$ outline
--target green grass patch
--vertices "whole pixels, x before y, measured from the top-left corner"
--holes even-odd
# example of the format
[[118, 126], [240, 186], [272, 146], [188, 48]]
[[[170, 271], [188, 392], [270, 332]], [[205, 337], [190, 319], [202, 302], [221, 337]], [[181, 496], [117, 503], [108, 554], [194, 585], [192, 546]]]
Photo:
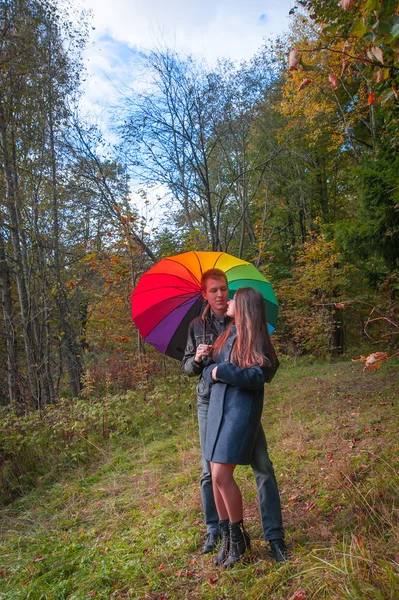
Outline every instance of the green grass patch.
[[[391, 360], [377, 373], [364, 373], [358, 364], [284, 361], [273, 383], [267, 389], [263, 422], [280, 489], [287, 537], [293, 552], [292, 562], [276, 566], [262, 537], [254, 479], [250, 467], [239, 467], [236, 473], [244, 495], [246, 525], [252, 537], [252, 550], [237, 567], [227, 572], [214, 566], [209, 556], [200, 554], [204, 531], [199, 490], [200, 464], [195, 402], [195, 384], [178, 373], [156, 382], [152, 390], [141, 390], [120, 396], [52, 408], [42, 421], [28, 415], [19, 438], [12, 441], [21, 465], [14, 473], [18, 497], [1, 509], [0, 598], [6, 600], [136, 599], [159, 600], [242, 598], [251, 599], [288, 600], [301, 591], [305, 599], [395, 600], [399, 597], [398, 460], [398, 361]], [[20, 480], [24, 460], [30, 462], [31, 480]], [[11, 470], [11, 445], [7, 449]], [[29, 447], [29, 461], [24, 454], [24, 449]], [[8, 414], [9, 432], [13, 428]], [[35, 466], [40, 456], [41, 468]]]

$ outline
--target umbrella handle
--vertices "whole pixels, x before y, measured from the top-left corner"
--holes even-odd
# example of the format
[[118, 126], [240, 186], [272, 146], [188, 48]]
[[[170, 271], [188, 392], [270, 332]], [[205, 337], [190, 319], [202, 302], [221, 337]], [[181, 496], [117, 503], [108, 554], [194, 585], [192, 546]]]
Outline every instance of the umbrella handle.
[[210, 307], [209, 303], [207, 303], [202, 313], [201, 319], [202, 317], [203, 321], [203, 342], [205, 345], [206, 341], [206, 314], [208, 311]]

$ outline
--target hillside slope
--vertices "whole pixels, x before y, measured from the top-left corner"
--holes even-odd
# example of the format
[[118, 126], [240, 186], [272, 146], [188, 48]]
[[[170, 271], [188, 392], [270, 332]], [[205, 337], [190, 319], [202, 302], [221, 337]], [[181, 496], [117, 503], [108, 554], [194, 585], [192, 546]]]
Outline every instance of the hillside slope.
[[86, 439], [95, 452], [89, 461], [69, 470], [49, 483], [44, 475], [31, 491], [1, 510], [0, 599], [9, 600], [145, 599], [160, 600], [241, 598], [274, 600], [333, 599], [385, 600], [399, 598], [398, 457], [398, 362], [389, 361], [379, 373], [363, 373], [361, 365], [348, 363], [284, 363], [268, 390], [263, 422], [281, 493], [287, 538], [293, 552], [293, 561], [276, 566], [263, 539], [258, 512], [254, 478], [249, 467], [238, 467], [237, 474], [243, 489], [246, 524], [253, 541], [253, 549], [236, 568], [226, 572], [212, 564], [210, 557], [199, 554], [204, 532], [199, 493], [200, 466], [195, 407], [195, 384], [177, 373], [158, 382], [152, 390], [133, 392], [110, 403], [108, 440]]

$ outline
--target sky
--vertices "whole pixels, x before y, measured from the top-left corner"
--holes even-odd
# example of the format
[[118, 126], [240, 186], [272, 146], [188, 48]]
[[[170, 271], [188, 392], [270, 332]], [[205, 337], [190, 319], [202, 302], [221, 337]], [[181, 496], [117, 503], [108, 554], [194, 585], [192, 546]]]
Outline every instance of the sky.
[[[81, 108], [88, 118], [97, 124], [104, 133], [107, 140], [112, 143], [113, 135], [108, 125], [114, 113], [114, 108], [121, 100], [121, 95], [129, 95], [129, 88], [137, 86], [141, 54], [153, 48], [166, 47], [171, 48], [184, 55], [193, 55], [206, 61], [211, 67], [218, 59], [227, 58], [236, 61], [249, 60], [268, 38], [274, 38], [288, 30], [290, 9], [295, 5], [295, 0], [74, 0], [74, 5], [91, 11], [90, 26], [90, 38], [84, 53], [84, 63], [87, 75], [83, 88]], [[142, 205], [139, 212], [153, 221], [158, 210], [156, 196], [158, 192], [163, 195], [162, 190], [153, 190], [150, 207]], [[141, 203], [140, 198], [133, 193], [137, 204]]]
[[162, 45], [170, 47], [184, 54], [191, 54], [203, 58], [212, 66], [218, 58], [229, 58], [236, 61], [250, 59], [262, 45], [265, 39], [275, 37], [288, 29], [288, 12], [295, 4], [294, 0], [76, 0], [81, 6], [92, 11], [90, 40], [84, 55], [88, 77], [85, 86], [84, 103], [91, 109], [111, 106], [133, 81], [139, 65], [140, 52]]

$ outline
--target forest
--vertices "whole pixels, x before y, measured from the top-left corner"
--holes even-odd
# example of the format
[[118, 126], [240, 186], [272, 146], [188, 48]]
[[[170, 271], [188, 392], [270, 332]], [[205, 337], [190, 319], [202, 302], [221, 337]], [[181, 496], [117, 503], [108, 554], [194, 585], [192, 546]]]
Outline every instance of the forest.
[[[238, 65], [224, 60], [211, 70], [191, 57], [183, 57], [164, 47], [145, 55], [140, 83], [121, 99], [114, 123], [118, 144], [104, 143], [102, 132], [78, 111], [82, 74], [81, 54], [86, 38], [85, 26], [78, 29], [49, 2], [18, 1], [2, 3], [1, 26], [1, 233], [0, 244], [2, 307], [0, 354], [1, 381], [0, 400], [21, 412], [40, 409], [66, 393], [78, 398], [88, 376], [98, 383], [109, 377], [116, 388], [127, 388], [135, 381], [137, 361], [144, 359], [153, 368], [160, 358], [142, 348], [130, 316], [129, 298], [141, 274], [162, 257], [190, 250], [221, 250], [255, 264], [272, 282], [281, 307], [276, 337], [281, 353], [297, 356], [308, 354], [320, 357], [352, 351], [353, 355], [379, 350], [392, 354], [397, 346], [397, 308], [399, 252], [398, 66], [399, 20], [396, 2], [362, 2], [360, 17], [353, 2], [301, 2], [293, 13], [290, 33], [277, 41], [267, 42], [251, 60]], [[158, 194], [159, 214], [156, 225], [141, 217], [132, 198], [132, 184], [149, 204]]]
[[[155, 388], [166, 374], [176, 373], [179, 399], [184, 393], [178, 363], [144, 344], [131, 318], [130, 297], [142, 274], [162, 258], [190, 250], [222, 251], [252, 263], [272, 283], [279, 305], [278, 324], [272, 338], [284, 365], [342, 365], [349, 383], [349, 369], [356, 368], [358, 385], [378, 392], [377, 377], [382, 377], [394, 400], [399, 348], [399, 11], [397, 0], [299, 0], [291, 11], [290, 31], [274, 40], [267, 40], [250, 60], [237, 63], [222, 59], [212, 67], [193, 56], [184, 56], [162, 44], [141, 56], [142, 64], [132, 88], [121, 96], [112, 116], [112, 140], [82, 110], [81, 100], [85, 78], [82, 54], [89, 35], [90, 15], [83, 13], [78, 21], [53, 0], [2, 0], [0, 11], [0, 426], [1, 499], [6, 504], [25, 493], [43, 474], [37, 466], [57, 436], [77, 464], [89, 449], [91, 424], [106, 444], [114, 431], [138, 430], [142, 413], [120, 415], [114, 423], [111, 416], [114, 399], [137, 390], [147, 409], [154, 402], [161, 421], [171, 408], [161, 404]], [[313, 598], [395, 598], [394, 585], [387, 584], [393, 595], [353, 595], [332, 596], [329, 585]], [[138, 195], [145, 206], [158, 206], [156, 219], [145, 218], [136, 201]], [[178, 595], [152, 595], [145, 598], [184, 598]], [[76, 436], [86, 445], [77, 451], [74, 445]], [[88, 598], [60, 593], [57, 598]], [[45, 434], [43, 421], [51, 427]]]

